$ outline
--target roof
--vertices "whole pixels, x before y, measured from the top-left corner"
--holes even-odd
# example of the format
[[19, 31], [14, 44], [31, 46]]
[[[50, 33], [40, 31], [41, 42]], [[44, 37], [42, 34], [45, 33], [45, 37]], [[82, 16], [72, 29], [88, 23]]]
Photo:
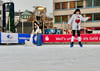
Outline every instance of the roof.
[[33, 14], [29, 11], [27, 10], [20, 15], [31, 15]]

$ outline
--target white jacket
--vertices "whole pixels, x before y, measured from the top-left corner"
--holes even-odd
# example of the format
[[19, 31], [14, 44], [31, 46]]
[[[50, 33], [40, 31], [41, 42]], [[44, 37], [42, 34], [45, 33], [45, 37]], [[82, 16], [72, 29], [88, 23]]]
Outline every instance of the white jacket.
[[68, 22], [68, 24], [72, 24], [72, 30], [80, 30], [81, 29], [80, 25], [81, 21], [86, 21], [90, 18], [86, 17], [83, 17], [83, 16], [79, 14], [80, 15], [75, 14], [74, 13]]

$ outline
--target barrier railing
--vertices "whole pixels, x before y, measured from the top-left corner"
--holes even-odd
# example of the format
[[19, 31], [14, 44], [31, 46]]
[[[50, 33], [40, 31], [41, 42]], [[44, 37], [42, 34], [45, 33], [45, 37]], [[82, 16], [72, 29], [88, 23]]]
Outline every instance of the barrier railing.
[[[71, 36], [73, 35], [43, 35], [43, 42], [49, 42], [47, 43], [52, 42], [71, 42]], [[100, 42], [100, 34], [82, 34], [81, 36], [82, 42]], [[75, 38], [75, 42], [78, 42], [78, 39], [76, 34]]]
[[[37, 34], [33, 35], [32, 39], [32, 43], [39, 45], [37, 46], [42, 45], [42, 43], [58, 42], [70, 42], [71, 40], [71, 36], [73, 35], [46, 35], [38, 34], [36, 35]], [[20, 43], [24, 44], [26, 40], [27, 41], [31, 41], [30, 40], [31, 35], [30, 34], [26, 34], [14, 33], [0, 33], [0, 43]], [[100, 42], [100, 34], [83, 34], [81, 35], [82, 39], [82, 42]], [[78, 41], [77, 36], [76, 34], [75, 38], [75, 42], [77, 42]]]

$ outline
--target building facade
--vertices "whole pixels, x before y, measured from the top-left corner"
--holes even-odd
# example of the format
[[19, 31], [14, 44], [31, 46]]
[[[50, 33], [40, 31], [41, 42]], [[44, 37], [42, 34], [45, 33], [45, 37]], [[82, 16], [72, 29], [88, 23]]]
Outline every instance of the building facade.
[[[68, 21], [75, 10], [76, 8], [77, 10], [77, 8], [81, 10], [82, 15], [87, 17], [91, 17], [92, 18], [87, 21], [88, 22], [83, 22], [81, 25], [82, 28], [85, 28], [83, 27], [88, 28], [100, 28], [100, 1], [98, 0], [53, 0], [53, 14], [54, 22], [53, 26], [59, 28], [61, 28], [63, 23], [63, 22], [67, 24]], [[65, 27], [66, 29], [66, 26]]]

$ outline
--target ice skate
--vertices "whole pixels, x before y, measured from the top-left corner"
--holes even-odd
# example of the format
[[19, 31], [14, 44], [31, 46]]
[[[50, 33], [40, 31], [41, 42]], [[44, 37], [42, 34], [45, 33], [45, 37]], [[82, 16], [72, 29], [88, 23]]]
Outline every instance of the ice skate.
[[83, 44], [80, 42], [79, 41], [79, 46], [82, 47], [83, 47]]
[[72, 48], [74, 45], [73, 41], [72, 43], [71, 41], [70, 47]]

